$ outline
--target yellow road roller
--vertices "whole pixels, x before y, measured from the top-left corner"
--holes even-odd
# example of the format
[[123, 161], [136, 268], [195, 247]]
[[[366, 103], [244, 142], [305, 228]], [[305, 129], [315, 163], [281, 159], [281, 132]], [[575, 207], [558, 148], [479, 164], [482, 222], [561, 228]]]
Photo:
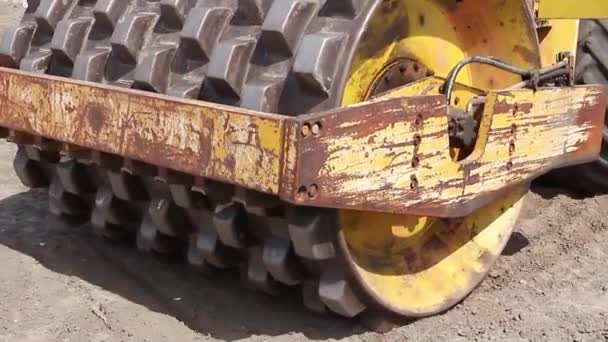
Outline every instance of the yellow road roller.
[[69, 219], [90, 221], [95, 232], [104, 239], [132, 242], [144, 253], [182, 256], [193, 268], [207, 270], [237, 269], [250, 287], [274, 295], [290, 287], [299, 287], [304, 305], [313, 310], [360, 318], [372, 329], [384, 330], [407, 319], [427, 316], [445, 311], [466, 297], [483, 279], [509, 239], [532, 180], [554, 169], [577, 173], [568, 181], [593, 190], [608, 184], [605, 118], [608, 96], [608, 42], [608, 21], [592, 19], [608, 15], [606, 1], [450, 0], [31, 0], [23, 18], [6, 30], [0, 42], [0, 135], [19, 146], [13, 165], [22, 183], [33, 188], [48, 188], [50, 212]]

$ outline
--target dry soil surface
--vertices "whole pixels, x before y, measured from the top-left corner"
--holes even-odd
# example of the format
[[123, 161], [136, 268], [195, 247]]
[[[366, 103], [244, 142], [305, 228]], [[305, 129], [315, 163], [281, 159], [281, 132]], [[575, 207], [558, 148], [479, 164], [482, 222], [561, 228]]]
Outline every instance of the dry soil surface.
[[[469, 298], [445, 314], [417, 321], [386, 334], [369, 332], [355, 322], [313, 314], [303, 308], [295, 294], [272, 298], [246, 290], [238, 282], [237, 275], [206, 276], [194, 273], [181, 263], [142, 256], [129, 246], [107, 244], [94, 237], [89, 226], [71, 225], [49, 216], [46, 203], [47, 196], [43, 191], [29, 190], [20, 185], [12, 171], [11, 162], [15, 149], [10, 144], [0, 143], [0, 341], [211, 341], [215, 340], [296, 341], [338, 339], [350, 341], [455, 341], [459, 340], [562, 341], [608, 341], [608, 195], [577, 200], [565, 194], [537, 188], [529, 196], [525, 211], [505, 252], [488, 278]], [[20, 14], [19, 5], [0, 0], [0, 27]]]

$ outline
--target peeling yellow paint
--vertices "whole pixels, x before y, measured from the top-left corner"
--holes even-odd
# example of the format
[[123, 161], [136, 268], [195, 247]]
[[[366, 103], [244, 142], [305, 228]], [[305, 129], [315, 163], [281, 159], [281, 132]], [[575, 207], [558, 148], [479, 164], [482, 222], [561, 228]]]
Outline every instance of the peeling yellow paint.
[[[541, 173], [563, 164], [592, 160], [599, 152], [603, 108], [598, 101], [604, 101], [605, 91], [604, 87], [543, 88], [537, 91], [525, 90], [494, 92], [488, 94], [478, 138], [473, 153], [463, 161], [454, 161], [449, 153], [448, 124], [445, 105], [423, 109], [410, 103], [415, 97], [402, 98], [401, 116], [391, 106], [373, 117], [384, 117], [390, 124], [382, 125], [370, 118], [365, 120], [353, 119], [358, 125], [350, 126], [351, 122], [339, 124], [349, 132], [338, 136], [330, 135], [320, 137], [318, 143], [327, 155], [323, 166], [317, 176], [318, 185], [324, 190], [313, 202], [317, 205], [337, 206], [341, 208], [362, 208], [373, 209], [373, 205], [396, 212], [430, 213], [453, 204], [465, 204], [485, 194], [501, 190], [515, 184], [530, 181]], [[411, 86], [399, 89], [375, 102], [390, 101], [395, 95], [411, 95], [412, 88], [421, 89], [435, 80], [427, 79]], [[421, 142], [417, 149], [418, 167], [412, 166], [415, 136], [420, 136]], [[373, 123], [378, 128], [366, 135], [355, 133], [359, 128]], [[417, 111], [423, 114], [423, 125], [417, 128], [412, 119]], [[585, 108], [596, 108], [590, 113], [582, 114]], [[413, 190], [412, 181], [415, 177], [416, 183]]]
[[281, 169], [284, 121], [291, 118], [274, 115], [257, 113], [214, 104], [178, 99], [171, 99], [157, 95], [41, 75], [32, 75], [19, 71], [0, 68], [0, 107], [8, 110], [0, 110], [0, 122], [5, 127], [117, 155], [141, 161], [194, 175], [207, 177], [270, 193], [278, 193]]

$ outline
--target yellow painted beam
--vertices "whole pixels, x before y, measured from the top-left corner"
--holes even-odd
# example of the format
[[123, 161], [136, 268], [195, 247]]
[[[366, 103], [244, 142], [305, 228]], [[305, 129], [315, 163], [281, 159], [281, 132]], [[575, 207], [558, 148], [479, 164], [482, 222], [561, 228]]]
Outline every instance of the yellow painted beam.
[[594, 18], [599, 19], [604, 18], [608, 18], [608, 0], [538, 0], [539, 16], [542, 19], [587, 19]]

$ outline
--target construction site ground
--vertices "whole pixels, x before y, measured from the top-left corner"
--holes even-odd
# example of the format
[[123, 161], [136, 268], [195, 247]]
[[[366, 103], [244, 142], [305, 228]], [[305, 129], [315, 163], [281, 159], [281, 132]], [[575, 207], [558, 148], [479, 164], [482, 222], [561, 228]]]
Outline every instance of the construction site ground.
[[[467, 299], [445, 314], [413, 322], [386, 334], [369, 332], [355, 321], [315, 314], [302, 307], [296, 291], [276, 298], [250, 291], [240, 284], [237, 272], [210, 276], [194, 272], [179, 261], [140, 255], [134, 246], [110, 244], [94, 236], [90, 226], [69, 224], [51, 216], [47, 209], [47, 194], [41, 190], [30, 190], [21, 185], [11, 169], [16, 147], [2, 141], [0, 147], [0, 341], [214, 341], [218, 340], [289, 341], [325, 340], [368, 341], [456, 341], [460, 340], [541, 341], [608, 341], [608, 196], [578, 198], [557, 189], [534, 187], [528, 198], [524, 213], [503, 255], [484, 283]], [[22, 12], [21, 0], [0, 0], [0, 32]]]

